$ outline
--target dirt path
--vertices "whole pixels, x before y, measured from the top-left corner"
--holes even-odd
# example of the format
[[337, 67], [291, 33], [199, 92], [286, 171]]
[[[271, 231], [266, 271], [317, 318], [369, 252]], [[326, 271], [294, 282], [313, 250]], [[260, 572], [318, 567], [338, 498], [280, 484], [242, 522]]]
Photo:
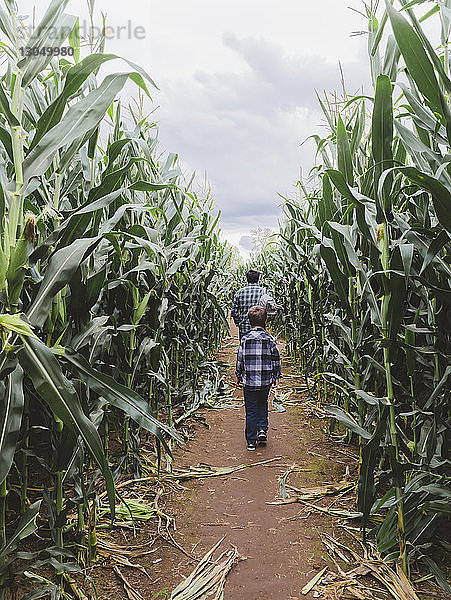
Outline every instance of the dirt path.
[[[242, 470], [227, 476], [195, 480], [184, 484], [184, 490], [169, 502], [167, 509], [176, 515], [177, 529], [174, 538], [188, 552], [201, 556], [225, 535], [225, 546], [232, 543], [246, 559], [235, 565], [228, 577], [225, 592], [225, 600], [294, 600], [300, 598], [313, 598], [313, 594], [301, 595], [301, 589], [325, 563], [326, 556], [319, 533], [332, 532], [336, 523], [331, 518], [315, 512], [310, 513], [298, 503], [284, 506], [267, 504], [279, 498], [279, 479], [288, 469], [296, 467], [307, 470], [290, 476], [290, 483], [295, 486], [310, 487], [342, 479], [349, 460], [334, 453], [322, 430], [324, 423], [311, 416], [301, 402], [299, 407], [288, 408], [285, 413], [271, 411], [267, 446], [258, 448], [255, 452], [247, 451], [244, 438], [244, 407], [206, 411], [205, 416], [211, 428], [199, 427], [191, 441], [177, 455], [175, 464], [186, 466], [202, 463], [217, 466], [230, 466], [276, 458], [271, 462]], [[163, 559], [154, 572], [159, 580], [149, 588], [152, 600], [167, 598], [170, 590], [193, 569], [195, 563], [175, 549], [165, 545], [156, 554]], [[218, 358], [231, 364], [226, 380], [231, 386], [238, 340], [234, 331], [234, 336], [226, 340]], [[281, 392], [303, 384], [301, 379], [293, 376], [287, 357], [283, 357], [283, 371], [286, 376], [282, 381]], [[237, 389], [235, 396], [241, 400], [243, 391]], [[295, 393], [290, 397], [300, 399], [300, 395]]]
[[[327, 534], [351, 547], [360, 555], [362, 548], [343, 529], [338, 518], [320, 512], [320, 508], [338, 508], [355, 511], [355, 497], [352, 489], [339, 494], [316, 498], [312, 503], [270, 504], [280, 500], [280, 479], [289, 469], [298, 469], [289, 476], [288, 484], [297, 488], [310, 488], [356, 479], [358, 464], [356, 449], [330, 440], [326, 434], [327, 422], [317, 418], [305, 396], [303, 379], [292, 369], [289, 358], [282, 351], [283, 373], [279, 394], [291, 393], [286, 412], [271, 411], [268, 444], [254, 452], [247, 451], [244, 436], [245, 417], [241, 390], [236, 390], [234, 384], [234, 366], [238, 340], [235, 330], [225, 341], [217, 357], [230, 365], [225, 378], [236, 399], [228, 408], [205, 410], [195, 415], [189, 426], [190, 441], [175, 451], [174, 469], [185, 467], [190, 471], [200, 463], [216, 467], [235, 467], [239, 465], [253, 465], [224, 476], [175, 481], [164, 479], [162, 489], [139, 481], [123, 490], [129, 498], [139, 498], [163, 511], [159, 529], [155, 518], [141, 525], [121, 524], [101, 535], [101, 541], [110, 545], [86, 571], [87, 578], [80, 582], [90, 598], [105, 600], [169, 600], [172, 590], [193, 571], [201, 557], [223, 537], [222, 550], [228, 550], [232, 544], [245, 559], [234, 565], [226, 580], [224, 600], [299, 600], [316, 598], [315, 590], [303, 596], [301, 589], [327, 564], [333, 572], [344, 570], [358, 566], [338, 552], [332, 561], [323, 542]], [[445, 599], [436, 587], [430, 594], [421, 592], [421, 599]], [[365, 586], [374, 586], [374, 580], [366, 580], [353, 597], [365, 598]], [[172, 516], [177, 530], [164, 528], [164, 514]], [[330, 600], [343, 596], [332, 587], [330, 593], [320, 597]], [[388, 598], [386, 593], [378, 588], [376, 598]], [[293, 490], [287, 488], [291, 498], [297, 498]]]

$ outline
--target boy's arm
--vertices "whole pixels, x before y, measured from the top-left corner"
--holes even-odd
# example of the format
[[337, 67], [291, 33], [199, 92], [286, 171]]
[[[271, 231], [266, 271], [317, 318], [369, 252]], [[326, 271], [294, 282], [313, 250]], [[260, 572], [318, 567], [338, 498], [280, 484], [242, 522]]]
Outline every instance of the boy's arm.
[[241, 382], [244, 374], [244, 359], [242, 345], [240, 344], [237, 355], [236, 365], [236, 369], [235, 374], [236, 372], [237, 383]]
[[280, 354], [275, 340], [271, 350], [272, 364], [272, 376], [275, 383], [280, 379], [281, 375], [281, 363]]

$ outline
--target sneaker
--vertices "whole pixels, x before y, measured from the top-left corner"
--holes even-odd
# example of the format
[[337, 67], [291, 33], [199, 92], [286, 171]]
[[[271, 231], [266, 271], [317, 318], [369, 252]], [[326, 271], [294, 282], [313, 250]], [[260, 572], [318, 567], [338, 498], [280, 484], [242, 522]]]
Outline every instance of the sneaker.
[[266, 431], [262, 429], [257, 432], [257, 441], [262, 444], [266, 444], [267, 440], [267, 435]]
[[247, 443], [247, 450], [250, 451], [255, 451], [256, 449], [257, 444], [256, 441], [252, 441], [250, 439]]

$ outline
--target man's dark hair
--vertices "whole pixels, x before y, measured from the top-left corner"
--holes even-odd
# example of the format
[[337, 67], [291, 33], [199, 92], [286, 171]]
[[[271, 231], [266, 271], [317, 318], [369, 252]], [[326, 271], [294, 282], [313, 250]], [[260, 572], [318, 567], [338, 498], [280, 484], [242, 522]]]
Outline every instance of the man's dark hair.
[[252, 327], [264, 327], [266, 323], [267, 317], [267, 312], [264, 307], [259, 305], [254, 305], [256, 306], [251, 307], [248, 312], [248, 316], [249, 322]]
[[259, 279], [260, 275], [260, 272], [255, 270], [250, 269], [246, 274], [246, 276], [248, 283], [257, 283]]

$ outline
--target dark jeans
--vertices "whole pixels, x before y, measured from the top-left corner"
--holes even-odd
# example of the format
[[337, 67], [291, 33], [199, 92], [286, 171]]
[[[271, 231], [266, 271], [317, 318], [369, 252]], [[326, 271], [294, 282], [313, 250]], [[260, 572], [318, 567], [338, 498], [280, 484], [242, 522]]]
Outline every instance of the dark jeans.
[[254, 391], [244, 386], [244, 395], [246, 415], [246, 423], [245, 436], [248, 441], [256, 441], [257, 437], [257, 431], [262, 429], [266, 432], [268, 429], [268, 398], [270, 387], [267, 387]]

